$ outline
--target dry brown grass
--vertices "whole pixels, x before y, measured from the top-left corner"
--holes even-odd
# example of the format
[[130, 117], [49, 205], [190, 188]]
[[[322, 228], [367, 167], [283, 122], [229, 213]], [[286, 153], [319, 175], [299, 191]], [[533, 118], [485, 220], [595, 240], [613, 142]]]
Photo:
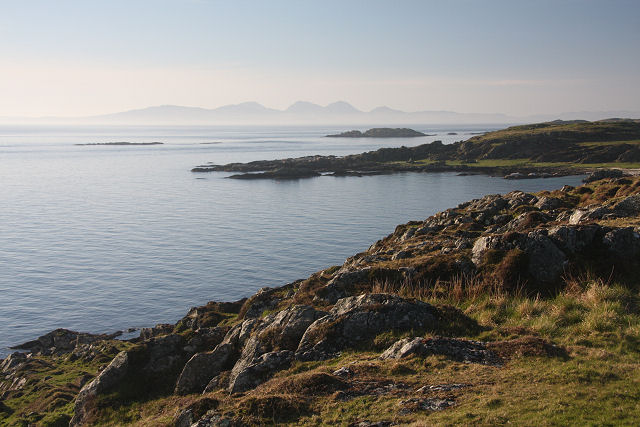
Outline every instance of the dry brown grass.
[[493, 298], [507, 294], [516, 296], [524, 294], [525, 286], [521, 283], [516, 283], [506, 289], [503, 281], [493, 277], [486, 278], [480, 275], [467, 275], [459, 274], [448, 280], [437, 280], [430, 282], [422, 282], [406, 279], [400, 282], [380, 281], [374, 282], [371, 292], [376, 293], [389, 293], [408, 298], [413, 298], [424, 301], [435, 301], [459, 304], [463, 302], [472, 303], [480, 299]]

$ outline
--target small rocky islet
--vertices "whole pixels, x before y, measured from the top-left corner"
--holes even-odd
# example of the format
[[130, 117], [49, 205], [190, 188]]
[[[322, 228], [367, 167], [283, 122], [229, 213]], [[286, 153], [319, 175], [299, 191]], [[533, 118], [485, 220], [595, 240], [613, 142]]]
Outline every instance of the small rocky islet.
[[353, 130], [335, 134], [327, 135], [327, 137], [346, 138], [408, 138], [429, 136], [427, 134], [408, 128], [373, 128], [363, 132], [357, 130]]
[[[143, 329], [138, 338], [122, 341], [111, 335], [92, 335], [60, 329], [17, 347], [28, 353], [14, 352], [0, 363], [0, 416], [7, 425], [107, 425], [228, 426], [278, 424], [312, 425], [335, 424], [365, 426], [380, 425], [481, 423], [565, 424], [580, 420], [629, 423], [638, 417], [637, 396], [640, 331], [640, 316], [637, 278], [640, 271], [640, 179], [617, 172], [594, 175], [586, 185], [530, 194], [518, 191], [475, 199], [422, 220], [405, 223], [366, 250], [309, 277], [275, 288], [265, 288], [251, 297], [233, 302], [212, 302], [193, 308], [177, 322]], [[595, 398], [604, 409], [589, 412]]]

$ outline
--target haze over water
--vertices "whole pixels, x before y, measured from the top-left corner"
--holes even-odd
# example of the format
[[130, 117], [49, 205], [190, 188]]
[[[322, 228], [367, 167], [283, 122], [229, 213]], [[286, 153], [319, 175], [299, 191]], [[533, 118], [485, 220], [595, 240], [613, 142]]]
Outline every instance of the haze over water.
[[[224, 179], [228, 174], [193, 174], [190, 168], [207, 162], [222, 163], [312, 155], [357, 153], [387, 146], [416, 145], [440, 139], [447, 143], [470, 137], [470, 133], [498, 128], [417, 126], [413, 128], [438, 136], [407, 139], [342, 139], [322, 137], [346, 128], [265, 128], [183, 127], [72, 128], [0, 126], [0, 237], [0, 357], [9, 347], [60, 327], [89, 332], [105, 332], [177, 321], [191, 306], [204, 304], [210, 300], [235, 300], [250, 295], [261, 287], [281, 285], [343, 261], [393, 231], [396, 225], [423, 218], [472, 198], [519, 189], [531, 191], [579, 184], [579, 177], [511, 181], [483, 176], [457, 176], [453, 173], [428, 174], [408, 173], [367, 177], [325, 177], [288, 181], [244, 181]], [[157, 146], [78, 146], [73, 144], [117, 141], [165, 143]]]

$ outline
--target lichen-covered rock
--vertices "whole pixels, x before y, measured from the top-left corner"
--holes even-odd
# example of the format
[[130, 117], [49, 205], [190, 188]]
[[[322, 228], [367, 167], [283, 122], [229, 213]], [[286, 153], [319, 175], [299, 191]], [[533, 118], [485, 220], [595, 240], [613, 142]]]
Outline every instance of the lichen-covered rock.
[[616, 258], [624, 260], [637, 260], [637, 258], [640, 253], [640, 233], [632, 227], [627, 227], [625, 228], [616, 229], [606, 233], [602, 240], [604, 244], [608, 249]]
[[[238, 391], [250, 384], [255, 384], [252, 388], [259, 384], [269, 377], [278, 370], [286, 366], [288, 362], [276, 363], [284, 355], [274, 356], [265, 360], [261, 359], [263, 354], [286, 350], [292, 353], [297, 348], [301, 338], [309, 326], [316, 320], [326, 315], [326, 312], [316, 310], [310, 306], [301, 305], [291, 307], [266, 317], [254, 330], [251, 337], [247, 339], [239, 359], [232, 369], [229, 381], [229, 391]], [[256, 378], [250, 378], [253, 372]]]
[[636, 194], [627, 197], [617, 203], [613, 206], [613, 210], [616, 215], [625, 217], [639, 215], [640, 213], [640, 195]]
[[610, 209], [604, 206], [596, 205], [591, 205], [586, 207], [577, 209], [573, 212], [569, 218], [569, 224], [574, 225], [591, 220], [603, 218], [606, 215], [611, 213]]
[[320, 360], [328, 358], [347, 348], [357, 346], [384, 332], [393, 331], [401, 332], [403, 331], [434, 328], [438, 325], [438, 310], [429, 304], [416, 300], [410, 300], [387, 294], [368, 294], [359, 296], [350, 297], [339, 300], [328, 315], [317, 320], [309, 327], [303, 336], [296, 352], [296, 357], [300, 360]]
[[196, 392], [201, 392], [207, 386], [211, 379], [227, 368], [231, 365], [230, 361], [237, 355], [237, 350], [234, 345], [228, 343], [224, 343], [218, 345], [213, 351], [209, 352], [195, 354], [186, 364], [178, 378], [174, 392], [179, 395], [183, 395]]
[[13, 370], [18, 366], [23, 363], [27, 360], [27, 354], [19, 352], [14, 352], [5, 358], [0, 365], [0, 371], [4, 373]]
[[538, 201], [537, 197], [531, 194], [520, 191], [514, 191], [505, 195], [504, 198], [507, 200], [508, 208], [512, 210], [524, 205], [533, 205]]
[[238, 317], [241, 319], [260, 318], [264, 312], [276, 308], [280, 301], [286, 296], [285, 293], [293, 293], [293, 289], [300, 281], [295, 281], [297, 282], [290, 283], [279, 288], [273, 288], [267, 287], [260, 289], [257, 293], [252, 296], [245, 302], [240, 310]]
[[347, 289], [357, 283], [364, 281], [370, 276], [371, 268], [367, 267], [353, 270], [343, 269], [339, 270], [323, 289], [321, 289], [316, 297], [316, 302], [324, 302], [328, 304], [333, 304], [340, 299], [347, 296]]
[[523, 251], [528, 257], [527, 272], [535, 282], [542, 283], [552, 283], [558, 280], [567, 265], [567, 256], [546, 236], [544, 231], [537, 230], [525, 234], [515, 233], [511, 233], [507, 235], [498, 235], [484, 236], [477, 239], [472, 250], [472, 260], [476, 266], [480, 266], [484, 261], [485, 254], [492, 249], [506, 251], [517, 248]]
[[247, 424], [242, 423], [236, 423], [230, 418], [214, 410], [210, 410], [199, 419], [198, 421], [191, 425], [191, 427], [233, 427], [237, 426], [239, 427]]
[[562, 250], [569, 254], [579, 253], [586, 249], [594, 243], [596, 236], [602, 232], [603, 228], [596, 224], [591, 225], [579, 226], [567, 226], [565, 225], [552, 227], [548, 231], [548, 237]]
[[156, 326], [148, 328], [142, 328], [140, 334], [140, 339], [144, 340], [149, 339], [153, 337], [169, 334], [173, 332], [174, 328], [174, 324], [157, 324]]
[[546, 196], [541, 198], [535, 203], [535, 207], [541, 210], [553, 210], [558, 208], [562, 206], [562, 200], [554, 197], [546, 197]]
[[141, 369], [151, 375], [166, 373], [175, 369], [183, 362], [188, 355], [184, 350], [185, 340], [183, 336], [176, 334], [171, 334], [150, 339], [146, 344], [146, 349], [147, 361]]
[[89, 344], [99, 340], [113, 339], [121, 333], [107, 334], [97, 334], [83, 333], [60, 328], [46, 334], [34, 340], [10, 348], [20, 350], [26, 350], [33, 353], [38, 353], [46, 355], [55, 354], [63, 354], [72, 352], [78, 345], [85, 344]]
[[484, 364], [491, 365], [499, 365], [501, 362], [497, 355], [492, 351], [488, 349], [485, 343], [478, 341], [450, 338], [443, 337], [429, 338], [427, 339], [418, 337], [416, 338], [407, 338], [400, 340], [395, 343], [382, 353], [381, 359], [398, 359], [407, 357], [413, 354], [422, 356], [437, 355], [443, 355], [454, 360], [463, 362]]
[[420, 354], [424, 347], [424, 339], [420, 337], [413, 338], [405, 338], [397, 341], [381, 354], [380, 359], [398, 359], [407, 357], [413, 354]]
[[233, 327], [226, 335], [223, 341], [215, 347], [213, 351], [194, 354], [184, 366], [177, 380], [174, 392], [181, 395], [197, 392], [202, 392], [212, 378], [218, 375], [224, 370], [231, 368], [238, 359], [242, 347], [250, 335], [252, 330], [260, 321], [256, 319], [248, 319]]
[[485, 213], [489, 214], [494, 215], [503, 209], [508, 206], [509, 201], [500, 195], [496, 194], [494, 195], [487, 195], [479, 199], [473, 200], [470, 204], [467, 209], [471, 211], [475, 211], [479, 213]]
[[472, 261], [475, 265], [479, 265], [483, 262], [484, 256], [488, 250], [497, 248], [502, 245], [503, 240], [501, 236], [495, 235], [488, 236], [483, 236], [477, 239], [474, 244], [472, 248]]
[[564, 253], [546, 236], [542, 232], [534, 231], [529, 233], [521, 245], [521, 249], [529, 256], [528, 272], [537, 282], [544, 283], [552, 283], [558, 280], [565, 269], [567, 265], [567, 259]]
[[83, 425], [92, 407], [92, 403], [98, 395], [107, 392], [113, 388], [126, 376], [129, 365], [129, 356], [127, 352], [123, 351], [118, 354], [111, 362], [95, 379], [84, 386], [79, 393], [75, 401], [74, 410], [74, 414], [70, 422], [70, 427]]
[[174, 427], [190, 427], [193, 423], [193, 413], [191, 409], [185, 409], [178, 412], [174, 417], [173, 423]]
[[521, 214], [514, 219], [509, 222], [499, 229], [500, 232], [504, 233], [512, 231], [523, 231], [534, 227], [540, 224], [544, 224], [550, 221], [551, 219], [549, 216], [541, 212], [533, 211], [531, 212], [526, 212]]
[[226, 335], [230, 328], [226, 327], [217, 326], [210, 328], [199, 328], [192, 334], [187, 344], [184, 348], [185, 351], [192, 353], [206, 351], [214, 349], [217, 345], [221, 343]]
[[187, 314], [176, 325], [176, 329], [179, 331], [187, 329], [196, 330], [207, 327], [213, 327], [226, 318], [225, 314], [238, 314], [247, 299], [246, 298], [233, 302], [223, 302], [209, 301], [205, 306], [192, 307]]
[[229, 391], [232, 393], [243, 392], [254, 388], [269, 378], [276, 372], [289, 367], [294, 357], [294, 353], [289, 350], [283, 350], [275, 352], [268, 352], [252, 360], [249, 364], [240, 366], [241, 368], [232, 372], [232, 379], [230, 379]]

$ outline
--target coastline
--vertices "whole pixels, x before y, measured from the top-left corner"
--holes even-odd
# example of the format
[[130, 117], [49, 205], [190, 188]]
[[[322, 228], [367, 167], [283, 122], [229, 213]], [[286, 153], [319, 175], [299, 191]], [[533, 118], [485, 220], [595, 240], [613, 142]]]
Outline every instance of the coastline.
[[[247, 399], [266, 399], [290, 410], [299, 405], [298, 417], [326, 403], [327, 395], [315, 388], [293, 392], [294, 401], [277, 393], [285, 378], [329, 387], [331, 406], [340, 407], [372, 395], [359, 384], [392, 385], [391, 391], [376, 396], [394, 403], [378, 415], [399, 421], [417, 420], [440, 413], [460, 413], [456, 408], [468, 399], [477, 399], [476, 388], [484, 389], [473, 377], [478, 369], [491, 377], [535, 362], [557, 369], [591, 361], [568, 344], [564, 335], [548, 335], [535, 328], [518, 332], [460, 311], [469, 295], [461, 298], [462, 306], [454, 310], [441, 305], [460, 277], [478, 277], [465, 285], [471, 290], [491, 277], [502, 281], [501, 297], [510, 298], [517, 275], [526, 276], [528, 289], [541, 293], [543, 299], [563, 278], [566, 261], [580, 269], [589, 267], [595, 275], [604, 256], [618, 267], [619, 281], [637, 266], [629, 260], [640, 247], [637, 242], [639, 178], [621, 177], [534, 195], [518, 192], [475, 199], [424, 220], [399, 225], [394, 232], [362, 253], [354, 255], [341, 266], [330, 267], [302, 280], [275, 288], [266, 288], [246, 300], [226, 303], [214, 302], [192, 309], [179, 322], [143, 329], [138, 340], [116, 342], [107, 337], [56, 331], [31, 343], [33, 360], [44, 360], [72, 371], [110, 361], [93, 381], [87, 378], [57, 416], [72, 418], [71, 425], [80, 425], [105, 412], [106, 396], [118, 395], [135, 384], [136, 395], [125, 399], [165, 399], [169, 396], [185, 396], [186, 401], [172, 399], [181, 411], [164, 413], [168, 419], [197, 421], [216, 417], [241, 424], [261, 421], [266, 414], [257, 408], [246, 410]], [[37, 367], [22, 356], [13, 355], [2, 362], [2, 370], [18, 379], [4, 393], [6, 404], [12, 405], [12, 395], [31, 386], [30, 373], [50, 372], [49, 368]], [[424, 388], [431, 373], [420, 364], [442, 363], [450, 379], [425, 396]], [[456, 382], [455, 366], [469, 366], [467, 383]], [[441, 283], [443, 294], [432, 293], [420, 283]], [[603, 252], [583, 252], [597, 238]], [[390, 364], [413, 373], [399, 375], [384, 367]], [[616, 187], [616, 195], [598, 203], [602, 194], [608, 194]], [[376, 367], [375, 375], [361, 370], [368, 364]], [[393, 316], [397, 312], [408, 314], [409, 318]], [[195, 401], [204, 408], [195, 410]], [[231, 398], [221, 398], [231, 390]]]
[[[439, 140], [426, 144], [409, 147], [383, 148], [373, 151], [339, 157], [320, 155], [219, 165], [200, 165], [190, 170], [195, 173], [216, 172], [240, 172], [229, 177], [233, 179], [292, 179], [307, 178], [321, 175], [354, 176], [412, 171], [419, 172], [442, 172], [483, 173], [493, 176], [500, 175], [513, 179], [554, 176], [579, 175], [603, 168], [640, 169], [640, 122], [626, 119], [613, 119], [595, 122], [579, 121], [561, 121], [517, 126], [473, 136], [467, 140], [444, 144]], [[405, 135], [415, 131], [408, 129], [374, 128], [366, 132], [394, 135]], [[358, 131], [351, 131], [340, 135], [351, 138], [363, 134]]]

